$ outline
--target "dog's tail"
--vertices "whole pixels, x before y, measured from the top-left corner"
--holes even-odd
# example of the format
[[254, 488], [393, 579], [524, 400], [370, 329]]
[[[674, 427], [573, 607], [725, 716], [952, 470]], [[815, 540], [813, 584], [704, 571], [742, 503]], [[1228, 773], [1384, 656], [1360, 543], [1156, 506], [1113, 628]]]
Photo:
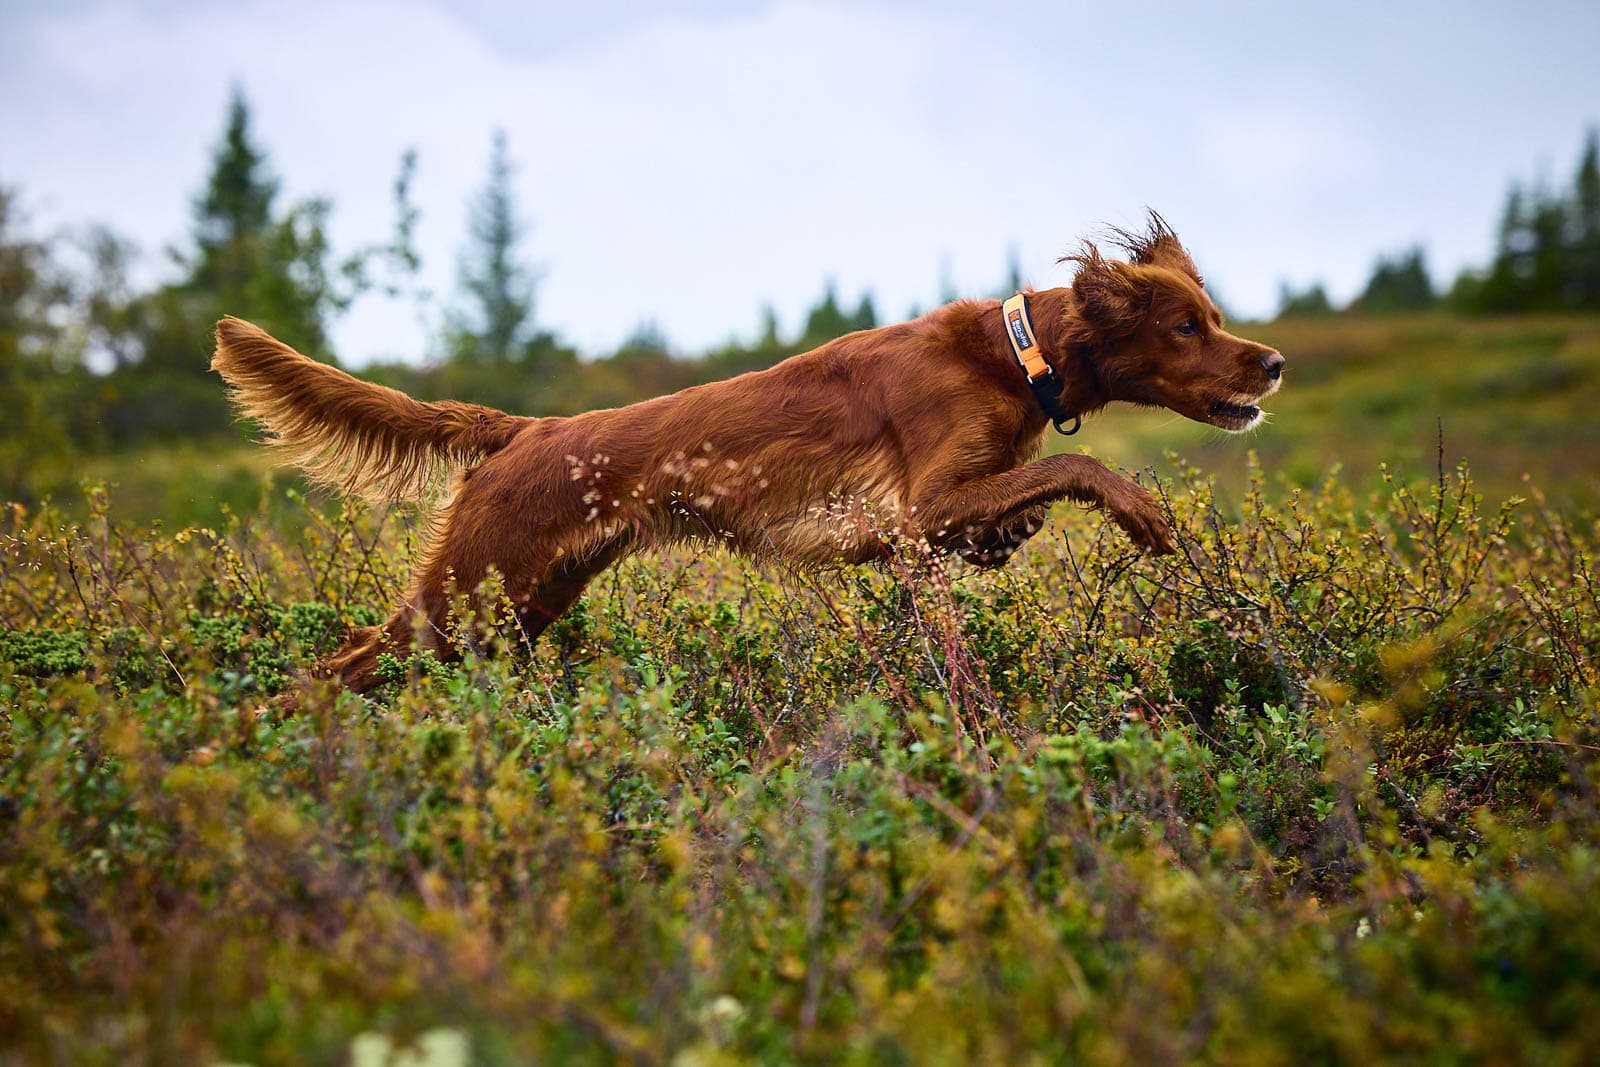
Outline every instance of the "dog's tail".
[[257, 420], [267, 433], [267, 440], [315, 481], [347, 494], [388, 501], [416, 500], [435, 488], [452, 469], [476, 462], [505, 447], [518, 431], [533, 420], [473, 404], [454, 402], [419, 402], [394, 389], [363, 382], [335, 368], [310, 359], [243, 320], [227, 316], [218, 323], [211, 367], [229, 383], [230, 396], [242, 416]]

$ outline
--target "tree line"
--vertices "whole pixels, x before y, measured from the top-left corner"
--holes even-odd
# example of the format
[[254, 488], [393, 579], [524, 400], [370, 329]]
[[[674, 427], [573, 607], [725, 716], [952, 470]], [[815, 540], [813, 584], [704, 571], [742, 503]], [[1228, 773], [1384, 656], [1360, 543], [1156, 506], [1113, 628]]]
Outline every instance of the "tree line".
[[1329, 316], [1342, 312], [1377, 315], [1445, 308], [1465, 313], [1600, 311], [1600, 146], [1595, 129], [1587, 133], [1576, 171], [1567, 187], [1552, 189], [1545, 183], [1513, 183], [1500, 218], [1493, 255], [1487, 267], [1465, 269], [1447, 289], [1435, 286], [1420, 246], [1379, 258], [1363, 291], [1342, 309], [1333, 304], [1321, 282], [1299, 290], [1286, 285], [1280, 290], [1279, 317]]
[[[301, 351], [335, 364], [330, 328], [357, 299], [371, 292], [414, 302], [438, 323], [426, 365], [378, 364], [363, 374], [423, 397], [451, 396], [538, 415], [612, 405], [765, 366], [880, 320], [870, 292], [849, 303], [829, 283], [796, 331], [785, 334], [770, 306], [754, 340], [731, 342], [688, 359], [676, 358], [658, 327], [644, 322], [615, 352], [589, 360], [539, 323], [536, 302], [540, 271], [525, 258], [528, 229], [514, 198], [514, 169], [505, 135], [494, 134], [484, 183], [471, 200], [454, 295], [444, 301], [422, 287], [414, 234], [420, 213], [411, 196], [418, 156], [403, 154], [391, 190], [394, 220], [388, 239], [337, 256], [327, 234], [332, 205], [324, 198], [285, 202], [265, 151], [254, 138], [248, 101], [235, 88], [205, 181], [191, 203], [191, 231], [169, 253], [170, 277], [150, 288], [132, 282], [138, 249], [104, 226], [53, 239], [31, 235], [17, 192], [0, 185], [0, 405], [0, 498], [28, 499], [29, 472], [44, 460], [147, 443], [239, 433], [206, 359], [211, 325], [225, 313], [249, 317]], [[1490, 265], [1462, 275], [1447, 293], [1436, 289], [1419, 247], [1379, 260], [1364, 291], [1345, 309], [1334, 308], [1321, 285], [1283, 293], [1281, 315], [1382, 314], [1445, 306], [1475, 312], [1600, 309], [1600, 171], [1593, 131], [1569, 189], [1512, 188]], [[1020, 284], [1014, 254], [1001, 296]]]
[[320, 197], [285, 204], [266, 153], [253, 136], [249, 103], [235, 88], [202, 190], [192, 200], [190, 230], [181, 244], [167, 250], [173, 277], [143, 290], [132, 283], [138, 249], [104, 226], [53, 238], [32, 235], [17, 190], [0, 185], [0, 400], [10, 417], [0, 421], [0, 499], [28, 499], [29, 473], [48, 459], [145, 443], [237, 433], [221, 389], [207, 369], [208, 339], [216, 319], [227, 313], [249, 318], [313, 358], [338, 363], [329, 340], [332, 325], [360, 296], [375, 292], [413, 302], [438, 323], [427, 365], [378, 364], [362, 373], [421, 396], [455, 396], [539, 415], [631, 402], [645, 395], [764, 366], [880, 321], [870, 293], [847, 304], [830, 282], [795, 333], [785, 334], [770, 306], [754, 341], [729, 343], [692, 359], [674, 358], [659, 327], [643, 322], [613, 354], [581, 363], [578, 352], [537, 322], [535, 297], [540, 273], [523, 256], [527, 227], [514, 201], [514, 170], [504, 132], [493, 135], [486, 178], [471, 202], [454, 297], [442, 302], [419, 284], [421, 261], [413, 240], [420, 213], [410, 194], [418, 159], [413, 151], [402, 156], [392, 190], [394, 221], [389, 239], [337, 257], [326, 234], [332, 205]]

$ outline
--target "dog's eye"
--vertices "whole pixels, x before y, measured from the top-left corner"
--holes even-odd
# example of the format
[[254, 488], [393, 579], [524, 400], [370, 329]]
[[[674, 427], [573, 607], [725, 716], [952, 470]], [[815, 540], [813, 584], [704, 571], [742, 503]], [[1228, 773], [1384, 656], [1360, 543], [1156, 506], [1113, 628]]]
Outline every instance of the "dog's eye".
[[1194, 319], [1186, 319], [1175, 327], [1174, 332], [1180, 336], [1187, 337], [1195, 336], [1198, 331], [1198, 326]]

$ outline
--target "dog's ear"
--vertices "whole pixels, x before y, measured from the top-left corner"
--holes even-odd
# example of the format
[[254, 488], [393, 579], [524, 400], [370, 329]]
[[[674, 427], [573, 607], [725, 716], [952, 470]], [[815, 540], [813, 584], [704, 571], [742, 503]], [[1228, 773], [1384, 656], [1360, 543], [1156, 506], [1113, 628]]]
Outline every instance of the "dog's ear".
[[1084, 251], [1065, 258], [1078, 265], [1072, 287], [1080, 320], [1100, 341], [1114, 341], [1131, 335], [1138, 329], [1148, 311], [1151, 295], [1149, 286], [1143, 282], [1137, 269], [1126, 264], [1105, 259], [1093, 244], [1086, 244]]

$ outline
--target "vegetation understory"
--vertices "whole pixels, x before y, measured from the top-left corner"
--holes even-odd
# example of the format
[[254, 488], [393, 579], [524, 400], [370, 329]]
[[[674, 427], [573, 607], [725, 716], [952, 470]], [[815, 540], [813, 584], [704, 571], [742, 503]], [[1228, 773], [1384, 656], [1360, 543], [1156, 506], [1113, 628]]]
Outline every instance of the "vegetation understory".
[[757, 568], [717, 553], [646, 554], [609, 573], [541, 640], [529, 643], [493, 611], [459, 621], [466, 660], [390, 662], [390, 683], [369, 698], [312, 687], [291, 712], [279, 698], [344, 631], [385, 611], [418, 540], [415, 516], [329, 510], [284, 493], [210, 528], [123, 527], [100, 490], [73, 511], [12, 509], [0, 567], [0, 1062], [348, 1063], [361, 1042], [451, 1038], [477, 1062], [1069, 1062], [1588, 1061], [1600, 1040], [1600, 877], [1596, 647], [1600, 640], [1597, 528], [1529, 502], [1485, 509], [1462, 473], [1357, 499], [1338, 482], [1269, 499], [1258, 474], [1231, 515], [1193, 470], [1162, 489], [1183, 546], [1175, 559], [1140, 558], [1113, 527], [1067, 506], [1007, 569], [981, 573], [902, 546], [885, 567], [816, 574]]

